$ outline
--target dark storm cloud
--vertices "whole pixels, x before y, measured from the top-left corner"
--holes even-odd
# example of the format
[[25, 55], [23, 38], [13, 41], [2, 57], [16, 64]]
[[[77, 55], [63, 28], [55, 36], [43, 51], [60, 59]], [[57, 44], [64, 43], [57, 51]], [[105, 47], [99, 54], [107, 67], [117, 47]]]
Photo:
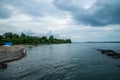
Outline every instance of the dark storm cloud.
[[[54, 3], [58, 9], [59, 9], [70, 12], [72, 14], [73, 18], [78, 24], [82, 24], [94, 26], [103, 26], [115, 24], [120, 24], [120, 0], [116, 0], [112, 1], [108, 0], [96, 0], [96, 1], [90, 8], [86, 9], [85, 10], [82, 6], [78, 6], [83, 4], [74, 4], [71, 2], [75, 2], [72, 0], [68, 0], [70, 1], [64, 0], [55, 0]], [[78, 2], [79, 3], [81, 2], [78, 0], [77, 0]]]
[[[85, 3], [89, 1], [89, 2], [93, 0], [68, 0], [70, 1], [66, 0], [54, 0], [53, 4], [60, 10], [70, 12], [72, 16], [72, 18], [77, 24], [81, 24], [95, 26], [103, 26], [116, 24], [120, 24], [120, 0], [111, 0], [113, 1], [107, 0], [96, 0], [96, 1], [90, 8], [86, 9], [83, 8], [84, 4], [80, 2], [84, 2]], [[46, 14], [49, 15], [47, 14], [52, 14], [56, 13], [52, 7], [50, 8], [49, 9], [50, 5], [46, 3], [36, 3], [34, 0], [18, 0], [20, 1], [16, 0], [0, 0], [0, 18], [3, 19], [9, 18], [12, 14], [12, 11], [8, 8], [4, 6], [9, 5], [11, 5], [17, 10], [21, 13], [30, 15], [34, 17], [43, 16]], [[40, 0], [38, 1], [40, 2]], [[87, 5], [89, 5], [88, 3]]]

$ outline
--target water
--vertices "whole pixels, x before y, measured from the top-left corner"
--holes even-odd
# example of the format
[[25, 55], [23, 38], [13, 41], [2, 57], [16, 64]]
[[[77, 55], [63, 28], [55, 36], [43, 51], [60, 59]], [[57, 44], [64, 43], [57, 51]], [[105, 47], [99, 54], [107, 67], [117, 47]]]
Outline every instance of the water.
[[114, 59], [105, 55], [102, 54], [98, 51], [95, 49], [110, 49], [120, 52], [120, 43], [73, 43], [71, 44], [66, 44], [48, 45], [41, 45], [28, 50], [27, 53], [27, 57], [24, 58], [18, 61], [12, 62], [8, 64], [8, 68], [4, 70], [0, 70], [0, 80], [120, 80], [120, 68], [117, 66], [120, 65], [120, 59]]

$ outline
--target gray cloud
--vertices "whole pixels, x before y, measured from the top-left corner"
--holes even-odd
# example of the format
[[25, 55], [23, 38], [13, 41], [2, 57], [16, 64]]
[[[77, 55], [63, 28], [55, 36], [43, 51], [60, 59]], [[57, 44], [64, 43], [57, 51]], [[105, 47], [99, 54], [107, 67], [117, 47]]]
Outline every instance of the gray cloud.
[[[56, 12], [57, 8], [56, 10], [53, 5], [51, 4], [53, 3], [43, 1], [41, 0], [40, 1], [36, 0], [18, 0], [20, 1], [16, 0], [0, 0], [0, 18], [5, 19], [6, 19], [12, 16], [12, 12], [13, 13], [11, 9], [10, 11], [8, 7], [10, 6], [6, 7], [5, 6], [9, 5], [13, 7], [14, 9], [15, 10], [19, 12], [20, 13], [26, 14], [31, 16], [34, 17], [42, 16], [43, 17], [45, 15], [49, 15], [47, 14], [52, 15], [53, 15], [53, 12]], [[39, 2], [36, 2], [37, 1]]]
[[[4, 6], [7, 5], [12, 5], [14, 8], [15, 9], [22, 13], [30, 15], [34, 17], [49, 15], [55, 15], [59, 16], [55, 13], [61, 14], [60, 11], [59, 10], [63, 10], [62, 11], [70, 12], [73, 17], [72, 17], [74, 21], [78, 24], [82, 24], [94, 26], [104, 26], [114, 24], [120, 24], [120, 15], [119, 17], [120, 11], [120, 4], [119, 6], [120, 0], [108, 1], [110, 0], [96, 0], [96, 1], [90, 8], [86, 9], [83, 8], [85, 2], [86, 3], [88, 4], [86, 5], [90, 5], [86, 2], [90, 2], [92, 0], [68, 0], [70, 1], [64, 0], [54, 0], [54, 2], [48, 3], [44, 3], [41, 1], [37, 2], [33, 0], [18, 0], [20, 1], [16, 0], [0, 0], [0, 18], [3, 19], [9, 18], [12, 14], [12, 11], [8, 9], [8, 8]], [[53, 4], [59, 9], [58, 11], [52, 4]]]
[[9, 10], [10, 9], [5, 8], [4, 3], [4, 1], [2, 0], [0, 2], [0, 18], [5, 19], [10, 17], [11, 13]]
[[0, 8], [0, 18], [5, 19], [10, 17], [11, 13], [7, 10], [3, 8]]
[[76, 0], [74, 1], [79, 1], [77, 2], [81, 4], [77, 5], [79, 4], [75, 4], [71, 3], [75, 0], [68, 0], [70, 1], [64, 0], [55, 0], [54, 3], [57, 7], [59, 9], [70, 12], [73, 16], [73, 18], [75, 21], [76, 22], [79, 24], [85, 24], [93, 26], [104, 26], [114, 24], [120, 24], [120, 15], [119, 17], [120, 11], [120, 4], [119, 6], [120, 0], [108, 1], [110, 0], [96, 0], [96, 1], [90, 8], [86, 9], [85, 9], [81, 6], [78, 5], [82, 5], [80, 1]]
[[[120, 1], [118, 0], [111, 0], [113, 1], [105, 0], [97, 0], [95, 1], [97, 2], [91, 3], [96, 0], [56, 0], [55, 0], [52, 2], [51, 3], [52, 0], [0, 0], [0, 34], [6, 32], [12, 32], [19, 33], [23, 32], [27, 34], [27, 35], [44, 36], [49, 36], [49, 31], [53, 31], [52, 32], [55, 37], [62, 38], [71, 38], [74, 42], [81, 41], [90, 41], [95, 40], [93, 41], [112, 40], [120, 40], [119, 33], [120, 35], [120, 15], [119, 17], [120, 11], [120, 5], [119, 7]], [[104, 27], [95, 27], [97, 26], [106, 26]]]
[[43, 6], [44, 5], [42, 5], [39, 3], [35, 3], [35, 2], [31, 0], [27, 1], [29, 0], [18, 0], [20, 1], [16, 0], [7, 0], [3, 2], [5, 3], [3, 4], [7, 4], [11, 5], [17, 10], [22, 13], [31, 15], [32, 16], [38, 16], [43, 15], [44, 10], [45, 10]]

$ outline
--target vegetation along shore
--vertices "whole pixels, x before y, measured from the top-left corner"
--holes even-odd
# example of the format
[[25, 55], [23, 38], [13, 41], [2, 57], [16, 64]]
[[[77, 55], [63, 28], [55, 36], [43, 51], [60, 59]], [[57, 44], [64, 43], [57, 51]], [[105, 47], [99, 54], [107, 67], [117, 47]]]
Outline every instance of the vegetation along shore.
[[[67, 43], [71, 43], [71, 40], [69, 39], [58, 39], [53, 37], [55, 36], [49, 36], [49, 38], [48, 38], [45, 36], [39, 37], [33, 36], [29, 36], [23, 33], [22, 33], [19, 35], [15, 33], [14, 33], [9, 32], [5, 33], [1, 35], [0, 36], [0, 46], [1, 44], [0, 49], [0, 68], [7, 68], [7, 64], [5, 63], [13, 61], [18, 60], [26, 56], [26, 54], [24, 50], [26, 47], [30, 47], [30, 45], [46, 44], [54, 44]], [[10, 42], [13, 43], [13, 46], [4, 46], [5, 41], [6, 42]]]
[[52, 36], [52, 35], [48, 37], [44, 36], [39, 36], [41, 37], [35, 36], [30, 36], [23, 33], [19, 34], [8, 32], [6, 33], [5, 33], [1, 35], [0, 36], [0, 45], [3, 45], [5, 41], [6, 42], [12, 42], [14, 44], [25, 44], [30, 45], [43, 44], [54, 44], [67, 43], [71, 43], [71, 40], [69, 39], [58, 39], [53, 37], [55, 36]]

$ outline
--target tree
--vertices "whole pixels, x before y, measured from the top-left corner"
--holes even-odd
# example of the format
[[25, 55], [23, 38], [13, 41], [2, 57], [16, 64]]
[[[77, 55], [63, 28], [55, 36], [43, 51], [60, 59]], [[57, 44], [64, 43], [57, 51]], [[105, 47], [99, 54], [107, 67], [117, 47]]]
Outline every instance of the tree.
[[54, 38], [55, 37], [51, 35], [50, 37], [49, 35], [49, 40], [53, 40]]
[[3, 38], [2, 34], [1, 36], [0, 34], [0, 40], [4, 39]]
[[49, 36], [49, 43], [54, 43], [54, 36], [50, 35], [52, 36]]
[[16, 34], [13, 34], [14, 39], [15, 38], [19, 38], [19, 35], [15, 33]]
[[71, 40], [70, 39], [66, 39], [66, 43], [71, 43]]
[[5, 38], [12, 38], [13, 36], [14, 35], [10, 32], [6, 32], [8, 33], [4, 33], [3, 36]]
[[41, 43], [48, 43], [48, 41], [46, 36], [44, 36], [40, 39]]
[[3, 35], [0, 35], [0, 44], [3, 45], [5, 41], [6, 42], [10, 42], [9, 41], [14, 43], [12, 44], [47, 44], [45, 43], [49, 44], [47, 43], [52, 44], [65, 43], [71, 43], [71, 40], [69, 39], [63, 40], [65, 39], [61, 39], [53, 38], [55, 37], [51, 35], [48, 39], [46, 36], [41, 37], [31, 36], [27, 36], [23, 33], [21, 33], [20, 37], [18, 34], [14, 33], [14, 34], [10, 32], [6, 32], [8, 33], [4, 33]]
[[21, 33], [21, 37], [25, 37], [26, 35], [23, 33]]

